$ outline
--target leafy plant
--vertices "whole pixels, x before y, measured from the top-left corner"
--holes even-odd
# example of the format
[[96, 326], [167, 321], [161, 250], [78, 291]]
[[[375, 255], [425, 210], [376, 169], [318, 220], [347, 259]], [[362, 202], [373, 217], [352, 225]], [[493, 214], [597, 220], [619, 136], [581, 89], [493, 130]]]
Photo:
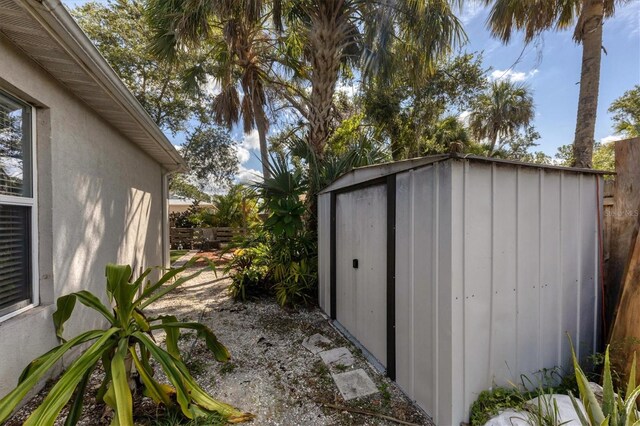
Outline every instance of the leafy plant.
[[[200, 274], [202, 270], [180, 278], [176, 276], [193, 264], [193, 260], [181, 268], [173, 269], [166, 273], [156, 282], [145, 281], [153, 269], [147, 269], [135, 281], [131, 281], [132, 270], [131, 266], [109, 264], [106, 268], [106, 293], [110, 306], [105, 305], [97, 296], [85, 290], [59, 297], [53, 318], [56, 334], [62, 343], [30, 363], [21, 374], [16, 388], [0, 400], [0, 422], [6, 420], [23, 398], [66, 353], [82, 344], [89, 344], [61, 376], [40, 405], [26, 421], [25, 425], [52, 425], [65, 405], [72, 400], [65, 425], [75, 425], [82, 413], [83, 397], [92, 373], [101, 360], [105, 375], [97, 394], [98, 401], [105, 403], [114, 410], [113, 425], [133, 425], [133, 408], [132, 389], [135, 385], [132, 372], [137, 372], [142, 393], [162, 405], [178, 408], [186, 418], [192, 419], [217, 413], [233, 423], [251, 420], [253, 416], [212, 398], [195, 382], [183, 360], [178, 345], [181, 329], [194, 330], [207, 346], [217, 360], [223, 362], [230, 358], [229, 353], [209, 328], [197, 322], [179, 322], [175, 316], [169, 315], [150, 317], [145, 314], [146, 308], [182, 284]], [[71, 316], [77, 301], [102, 315], [109, 325], [103, 329], [86, 331], [68, 341], [63, 337], [64, 325]], [[161, 383], [153, 378], [152, 357], [162, 369], [171, 385]], [[162, 330], [166, 333], [166, 350], [157, 345], [153, 337], [153, 331]]]
[[640, 424], [640, 416], [637, 410], [637, 400], [640, 395], [640, 386], [636, 386], [635, 381], [636, 362], [635, 353], [624, 398], [618, 393], [614, 392], [608, 346], [605, 352], [603, 374], [603, 394], [601, 403], [597, 398], [590, 386], [587, 377], [580, 367], [572, 345], [572, 358], [581, 399], [586, 411], [586, 418], [578, 407], [576, 398], [570, 394], [574, 407], [579, 416], [581, 424], [585, 426], [628, 426]]
[[517, 411], [521, 409], [526, 401], [521, 391], [515, 387], [513, 388], [506, 388], [498, 387], [491, 390], [482, 391], [479, 395], [476, 401], [472, 404], [470, 412], [470, 421], [471, 425], [483, 425], [494, 416], [507, 409], [513, 409]]
[[232, 282], [229, 288], [229, 292], [234, 299], [244, 301], [269, 291], [269, 247], [264, 241], [264, 235], [258, 234], [259, 235], [240, 242], [239, 247], [234, 251], [234, 255], [232, 259], [227, 265], [225, 269], [225, 274], [230, 274]]

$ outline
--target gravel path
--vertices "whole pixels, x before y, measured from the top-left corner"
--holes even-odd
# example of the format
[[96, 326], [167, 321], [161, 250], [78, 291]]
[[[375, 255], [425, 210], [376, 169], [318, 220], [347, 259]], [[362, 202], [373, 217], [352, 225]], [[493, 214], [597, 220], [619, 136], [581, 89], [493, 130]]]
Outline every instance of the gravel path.
[[[375, 412], [414, 424], [431, 425], [429, 421], [402, 393], [393, 382], [380, 374], [368, 364], [358, 349], [334, 329], [318, 309], [283, 310], [272, 299], [238, 304], [230, 299], [226, 290], [230, 281], [219, 272], [207, 271], [173, 292], [171, 296], [152, 305], [150, 314], [172, 314], [183, 320], [194, 320], [202, 322], [211, 328], [231, 352], [232, 360], [226, 364], [217, 363], [200, 340], [190, 333], [184, 333], [180, 341], [181, 349], [195, 378], [212, 396], [256, 415], [253, 425], [391, 425], [398, 423], [377, 417], [328, 408], [323, 404], [330, 404]], [[362, 368], [367, 372], [380, 391], [374, 395], [346, 402], [341, 397], [331, 377], [330, 372], [318, 355], [313, 355], [301, 345], [303, 339], [318, 332], [332, 340], [332, 347], [344, 346], [349, 348], [356, 358], [356, 363], [348, 370]], [[23, 419], [33, 407], [31, 402], [15, 418]], [[95, 424], [95, 417], [86, 419], [82, 424]], [[157, 334], [158, 341], [164, 341], [163, 336]], [[41, 399], [43, 395], [38, 395], [35, 400]]]

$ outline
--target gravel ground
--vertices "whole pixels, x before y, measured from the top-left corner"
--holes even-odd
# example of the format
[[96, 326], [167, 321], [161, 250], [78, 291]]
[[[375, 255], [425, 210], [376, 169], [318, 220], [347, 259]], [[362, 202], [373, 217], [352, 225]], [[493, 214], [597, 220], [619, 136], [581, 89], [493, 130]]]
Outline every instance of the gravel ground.
[[[414, 424], [431, 425], [428, 420], [402, 393], [395, 384], [372, 368], [358, 350], [332, 327], [318, 309], [283, 310], [272, 299], [238, 304], [230, 299], [226, 290], [230, 279], [211, 271], [206, 271], [174, 292], [172, 296], [153, 304], [151, 315], [172, 313], [182, 320], [194, 320], [202, 322], [211, 328], [231, 352], [232, 360], [224, 364], [218, 363], [212, 358], [205, 345], [190, 333], [184, 333], [180, 342], [187, 363], [197, 381], [214, 397], [256, 415], [252, 425], [391, 425], [399, 423], [378, 417], [329, 408], [325, 404], [370, 411]], [[332, 347], [347, 346], [358, 360], [351, 369], [364, 368], [380, 390], [377, 394], [347, 402], [340, 396], [327, 368], [318, 355], [313, 355], [301, 345], [303, 339], [316, 333], [321, 333], [332, 341]], [[27, 405], [7, 424], [19, 425], [46, 392], [46, 388]], [[91, 425], [100, 423], [99, 407], [89, 405], [81, 424]], [[148, 413], [153, 413], [155, 409], [149, 400], [139, 398], [138, 404]], [[94, 383], [99, 384], [101, 371], [94, 374]], [[158, 341], [162, 341], [164, 336], [157, 335]], [[92, 395], [89, 391], [88, 402]]]

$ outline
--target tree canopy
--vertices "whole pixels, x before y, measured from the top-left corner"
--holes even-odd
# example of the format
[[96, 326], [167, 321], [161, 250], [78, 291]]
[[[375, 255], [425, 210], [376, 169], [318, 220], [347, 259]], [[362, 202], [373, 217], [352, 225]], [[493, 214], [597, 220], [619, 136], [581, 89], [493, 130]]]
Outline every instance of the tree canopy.
[[627, 91], [620, 97], [613, 102], [609, 108], [609, 112], [613, 114], [614, 127], [615, 131], [628, 137], [636, 137], [640, 136], [640, 85], [636, 85], [633, 89]]
[[214, 59], [196, 48], [179, 52], [179, 61], [172, 63], [162, 60], [148, 50], [151, 42], [151, 29], [145, 17], [146, 4], [145, 0], [118, 0], [105, 3], [91, 2], [74, 9], [72, 13], [83, 29], [128, 88], [160, 128], [175, 135], [179, 133], [186, 135], [185, 148], [182, 152], [191, 168], [190, 175], [171, 178], [170, 189], [174, 194], [200, 200], [205, 199], [203, 191], [211, 186], [226, 187], [230, 185], [238, 168], [238, 159], [233, 147], [234, 143], [226, 132], [210, 123], [209, 112], [214, 100], [214, 93], [210, 85], [204, 85], [203, 90], [194, 90], [192, 82], [192, 71], [194, 67], [212, 68]]

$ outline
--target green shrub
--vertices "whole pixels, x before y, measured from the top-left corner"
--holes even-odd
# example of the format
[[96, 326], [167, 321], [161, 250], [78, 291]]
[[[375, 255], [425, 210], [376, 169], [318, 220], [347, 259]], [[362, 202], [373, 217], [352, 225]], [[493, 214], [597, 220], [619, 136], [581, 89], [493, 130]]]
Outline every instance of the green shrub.
[[[203, 339], [217, 361], [226, 362], [230, 354], [209, 328], [197, 322], [179, 322], [176, 317], [170, 315], [151, 317], [144, 312], [146, 308], [185, 282], [200, 274], [202, 270], [188, 276], [175, 279], [177, 275], [192, 265], [193, 261], [183, 267], [170, 270], [155, 283], [144, 280], [153, 270], [148, 268], [132, 283], [132, 268], [127, 265], [107, 265], [106, 270], [106, 293], [110, 306], [104, 305], [98, 297], [85, 290], [60, 297], [53, 318], [56, 334], [62, 343], [29, 364], [21, 374], [16, 388], [0, 400], [0, 423], [6, 420], [25, 396], [68, 351], [87, 343], [78, 357], [60, 377], [40, 405], [26, 421], [25, 425], [52, 425], [65, 405], [72, 399], [66, 425], [76, 424], [82, 412], [83, 397], [92, 372], [101, 360], [105, 375], [97, 394], [98, 401], [105, 403], [114, 410], [113, 424], [133, 425], [133, 409], [132, 388], [135, 382], [132, 375], [134, 371], [138, 373], [142, 393], [155, 401], [170, 408], [176, 407], [189, 419], [219, 414], [231, 422], [249, 421], [253, 416], [212, 398], [195, 382], [183, 360], [178, 345], [181, 329], [194, 330], [199, 338]], [[64, 324], [71, 316], [77, 301], [101, 314], [108, 322], [107, 328], [87, 331], [67, 341], [63, 336]], [[150, 363], [152, 357], [165, 374], [171, 385], [157, 382]], [[162, 330], [166, 333], [166, 350], [158, 346], [153, 338], [153, 331]]]
[[269, 292], [270, 291], [269, 272], [269, 249], [268, 245], [261, 241], [261, 238], [255, 238], [241, 242], [239, 248], [235, 249], [232, 260], [228, 263], [225, 269], [225, 273], [230, 275], [232, 282], [229, 288], [231, 296], [236, 300], [246, 301], [247, 300]]
[[623, 397], [622, 390], [614, 391], [609, 354], [609, 347], [606, 348], [604, 357], [603, 380], [603, 394], [601, 403], [596, 397], [589, 385], [589, 380], [578, 364], [577, 358], [572, 345], [572, 358], [581, 400], [585, 408], [587, 416], [583, 416], [578, 407], [576, 399], [571, 395], [572, 401], [579, 415], [580, 421], [583, 426], [634, 426], [640, 424], [640, 417], [637, 410], [637, 400], [640, 395], [640, 386], [635, 385], [636, 369], [635, 352], [626, 390]]
[[524, 404], [527, 400], [523, 393], [516, 388], [506, 388], [498, 387], [491, 390], [482, 391], [479, 395], [476, 401], [472, 404], [470, 412], [470, 424], [474, 426], [477, 425], [483, 425], [489, 420], [503, 411], [508, 409], [521, 410]]

